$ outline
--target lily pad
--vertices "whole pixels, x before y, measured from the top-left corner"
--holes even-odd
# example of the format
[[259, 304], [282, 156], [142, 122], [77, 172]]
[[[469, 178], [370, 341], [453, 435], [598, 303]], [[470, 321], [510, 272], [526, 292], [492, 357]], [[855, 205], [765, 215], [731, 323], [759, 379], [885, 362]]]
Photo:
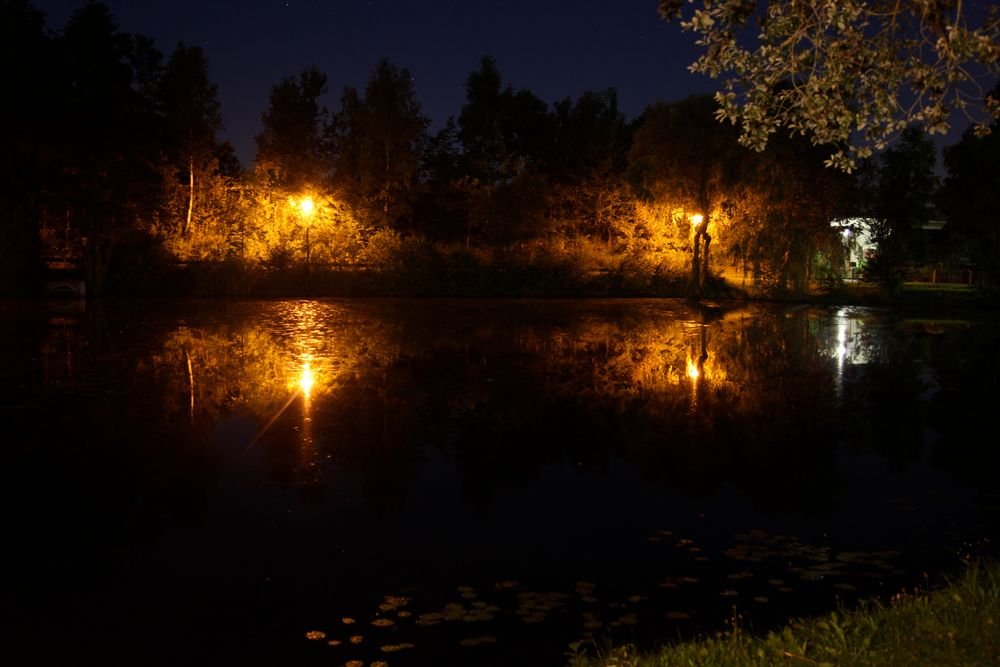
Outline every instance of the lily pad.
[[401, 644], [387, 645], [380, 647], [381, 652], [390, 653], [414, 648], [415, 645], [411, 643], [403, 643]]

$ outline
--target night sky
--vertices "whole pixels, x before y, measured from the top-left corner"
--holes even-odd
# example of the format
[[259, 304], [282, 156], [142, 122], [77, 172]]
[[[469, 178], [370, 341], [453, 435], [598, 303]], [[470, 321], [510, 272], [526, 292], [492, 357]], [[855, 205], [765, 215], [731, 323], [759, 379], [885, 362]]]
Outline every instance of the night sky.
[[[109, 0], [105, 1], [121, 31], [149, 36], [166, 56], [179, 41], [201, 47], [208, 55], [211, 79], [217, 84], [226, 128], [222, 136], [232, 142], [245, 166], [250, 166], [255, 152], [254, 140], [272, 85], [314, 64], [328, 76], [327, 108], [336, 109], [344, 86], [363, 87], [381, 56], [410, 71], [421, 107], [435, 129], [460, 112], [465, 97], [464, 82], [485, 54], [495, 58], [505, 84], [527, 89], [549, 104], [590, 90], [617, 89], [621, 109], [630, 120], [656, 100], [673, 101], [692, 93], [714, 91], [714, 81], [687, 72], [687, 65], [695, 58], [694, 36], [658, 18], [656, 0], [538, 0], [401, 2], [397, 0], [242, 0]], [[47, 27], [58, 31], [84, 0], [35, 0], [34, 6], [47, 14]]]

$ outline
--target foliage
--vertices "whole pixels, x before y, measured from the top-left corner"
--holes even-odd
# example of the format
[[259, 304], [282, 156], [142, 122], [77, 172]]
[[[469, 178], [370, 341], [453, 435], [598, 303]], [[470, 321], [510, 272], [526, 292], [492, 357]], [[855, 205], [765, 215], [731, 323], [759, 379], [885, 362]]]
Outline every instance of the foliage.
[[628, 224], [633, 203], [626, 181], [628, 147], [631, 142], [631, 130], [618, 107], [616, 94], [613, 88], [598, 92], [586, 91], [574, 101], [567, 98], [555, 104], [555, 137], [546, 168], [550, 181], [549, 216], [556, 230], [602, 238], [609, 244], [621, 237], [620, 227]]
[[712, 237], [710, 230], [714, 220], [725, 215], [724, 205], [732, 192], [734, 179], [747, 155], [736, 142], [735, 133], [719, 126], [713, 119], [713, 102], [709, 96], [695, 95], [673, 104], [656, 104], [646, 110], [642, 123], [636, 132], [629, 158], [629, 175], [640, 196], [648, 200], [664, 200], [684, 211], [691, 221], [693, 235], [690, 282], [692, 295], [700, 295], [710, 268], [709, 254]]
[[720, 107], [716, 116], [741, 126], [741, 142], [760, 151], [779, 127], [807, 135], [815, 142], [833, 146], [827, 163], [850, 172], [860, 159], [886, 147], [897, 133], [915, 123], [932, 133], [946, 133], [954, 111], [964, 113], [983, 133], [991, 119], [1000, 115], [1000, 101], [984, 95], [983, 84], [1000, 74], [1000, 8], [993, 4], [985, 15], [971, 3], [924, 0], [903, 3], [886, 0], [827, 0], [756, 2], [749, 0], [661, 0], [658, 11], [666, 20], [680, 20], [681, 28], [695, 33], [704, 51], [690, 67], [691, 71], [723, 80], [723, 90], [715, 95]]
[[[548, 105], [528, 90], [515, 91], [510, 85], [503, 87], [500, 73], [494, 60], [484, 56], [478, 70], [471, 73], [466, 81], [466, 101], [458, 118], [457, 136], [462, 146], [461, 163], [469, 179], [461, 184], [467, 188], [472, 206], [469, 214], [467, 238], [471, 241], [473, 230], [495, 242], [509, 243], [519, 230], [537, 230], [538, 200], [530, 180], [544, 162], [552, 132], [552, 119], [548, 112]], [[526, 192], [530, 198], [527, 202], [520, 199], [521, 192]], [[534, 217], [532, 221], [521, 221], [522, 217]]]
[[[166, 187], [174, 191], [167, 195], [168, 206], [164, 212], [167, 218], [180, 220], [179, 237], [185, 237], [215, 217], [207, 209], [226, 199], [223, 192], [212, 192], [225, 187], [221, 173], [216, 134], [223, 127], [216, 86], [209, 81], [207, 60], [200, 48], [179, 44], [171, 55], [158, 83], [158, 99], [164, 118], [165, 128], [164, 147], [167, 173], [163, 175]], [[183, 203], [178, 201], [178, 187], [181, 183], [185, 188]]]
[[466, 80], [466, 101], [458, 118], [458, 135], [469, 174], [490, 186], [509, 180], [543, 158], [551, 126], [546, 104], [529, 91], [523, 90], [516, 91], [510, 86], [503, 87], [500, 73], [492, 57], [483, 57], [478, 70], [471, 73]]
[[323, 134], [327, 112], [318, 99], [326, 93], [327, 76], [313, 66], [300, 72], [298, 78], [288, 76], [271, 89], [269, 107], [262, 115], [263, 129], [257, 137], [256, 171], [261, 181], [268, 186], [282, 188], [296, 192], [318, 187], [326, 181], [328, 168], [325, 160]]
[[327, 131], [333, 148], [334, 177], [337, 188], [367, 224], [384, 228], [396, 227], [412, 215], [412, 207], [419, 191], [420, 151], [422, 141], [429, 122], [421, 113], [412, 84], [412, 78], [406, 68], [399, 69], [387, 60], [381, 59], [371, 74], [362, 98], [353, 88], [346, 88], [341, 98], [341, 107]]
[[53, 167], [51, 139], [46, 136], [46, 128], [52, 124], [57, 88], [51, 85], [38, 86], [38, 82], [44, 79], [53, 51], [52, 43], [44, 30], [44, 16], [30, 6], [26, 0], [0, 0], [0, 73], [9, 102], [0, 105], [0, 294], [26, 290], [25, 286], [38, 283], [37, 259], [42, 252], [40, 240], [39, 215], [34, 194], [38, 192]]
[[919, 257], [917, 232], [920, 226], [930, 220], [933, 213], [932, 205], [938, 186], [938, 180], [935, 173], [936, 153], [933, 145], [919, 128], [911, 127], [904, 131], [898, 144], [891, 147], [881, 156], [874, 196], [874, 210], [877, 223], [873, 230], [878, 249], [868, 268], [874, 277], [892, 290], [896, 289], [901, 279], [900, 266], [906, 258]]
[[162, 196], [158, 167], [160, 121], [149, 95], [160, 55], [152, 51], [147, 40], [119, 32], [106, 6], [91, 2], [74, 13], [54, 45], [63, 122], [47, 130], [55, 132], [57, 174], [46, 183], [48, 209], [55, 218], [69, 219], [79, 239], [89, 292], [102, 293], [118, 246], [127, 238], [147, 234]]
[[[940, 205], [956, 237], [956, 251], [968, 261], [974, 262], [978, 269], [986, 271], [994, 285], [1000, 272], [1000, 230], [996, 223], [996, 211], [1000, 210], [1000, 135], [995, 131], [987, 136], [978, 136], [968, 129], [957, 144], [944, 150], [944, 159], [949, 173], [941, 190]], [[997, 130], [996, 122], [992, 129]]]
[[[767, 150], [756, 154], [739, 146], [737, 128], [716, 122], [717, 106], [709, 95], [655, 104], [630, 123], [621, 112], [614, 89], [591, 91], [550, 104], [504, 82], [493, 58], [485, 57], [465, 81], [466, 100], [457, 116], [431, 136], [409, 72], [383, 59], [374, 67], [364, 90], [345, 89], [332, 118], [322, 105], [327, 77], [313, 66], [271, 88], [253, 172], [244, 173], [229, 144], [219, 141], [221, 110], [203, 51], [180, 43], [165, 59], [146, 37], [120, 33], [105, 5], [89, 1], [58, 34], [45, 30], [44, 17], [25, 0], [0, 0], [0, 45], [8, 94], [0, 115], [0, 291], [40, 289], [47, 261], [79, 268], [90, 292], [142, 289], [237, 293], [317, 290], [487, 294], [677, 294], [685, 262], [691, 295], [711, 287], [713, 264], [725, 257], [764, 290], [806, 290], [819, 252], [832, 285], [839, 274], [841, 246], [828, 221], [844, 214], [843, 205], [863, 202], [861, 214], [884, 221], [883, 249], [871, 268], [895, 266], [918, 255], [908, 231], [925, 218], [934, 186], [930, 145], [908, 129], [881, 161], [864, 160], [856, 176], [821, 169], [821, 150], [779, 123], [771, 126]], [[982, 267], [996, 267], [1000, 246], [989, 222], [996, 172], [992, 140], [969, 133], [947, 156], [951, 173], [943, 202], [962, 253]]]
[[840, 265], [843, 253], [839, 235], [831, 226], [830, 221], [846, 215], [844, 205], [856, 197], [850, 176], [824, 168], [819, 150], [801, 137], [782, 132], [773, 137], [765, 151], [748, 156], [739, 178], [739, 191], [728, 203], [730, 224], [725, 229], [726, 248], [730, 257], [742, 265], [744, 276], [749, 272], [755, 285], [765, 285], [780, 291], [790, 288], [801, 294], [808, 290], [812, 274], [812, 261], [817, 251]]

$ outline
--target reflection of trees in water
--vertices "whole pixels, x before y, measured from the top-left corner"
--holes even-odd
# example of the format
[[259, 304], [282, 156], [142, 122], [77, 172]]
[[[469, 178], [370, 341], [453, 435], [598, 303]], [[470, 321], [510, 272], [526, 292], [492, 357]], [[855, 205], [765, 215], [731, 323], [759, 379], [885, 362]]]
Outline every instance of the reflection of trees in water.
[[[14, 319], [11, 331], [29, 332], [34, 341], [23, 340], [7, 350], [25, 359], [35, 377], [19, 386], [20, 409], [7, 412], [8, 437], [4, 441], [5, 492], [17, 500], [14, 521], [4, 521], [11, 546], [28, 547], [33, 562], [25, 564], [25, 581], [36, 568], [48, 586], [73, 590], [103, 581], [122, 566], [120, 544], [146, 540], [167, 525], [192, 521], [200, 514], [215, 471], [207, 445], [208, 434], [191, 427], [187, 420], [176, 420], [162, 410], [160, 383], [136, 372], [136, 354], [124, 323], [111, 317], [100, 301], [75, 314], [36, 320]], [[33, 345], [40, 354], [28, 352]]]
[[707, 312], [642, 308], [602, 312], [598, 309], [539, 321], [513, 312], [490, 317], [435, 314], [434, 308], [363, 311], [330, 304], [303, 312], [301, 305], [237, 329], [181, 327], [172, 333], [150, 366], [164, 386], [166, 411], [179, 416], [192, 410], [212, 421], [228, 413], [252, 412], [262, 424], [294, 397], [300, 358], [309, 358], [318, 378], [309, 402], [309, 451], [303, 451], [306, 402], [296, 398], [260, 441], [276, 479], [315, 483], [324, 475], [320, 462], [330, 458], [339, 468], [362, 475], [364, 492], [378, 509], [400, 509], [405, 503], [408, 485], [429, 444], [455, 461], [467, 501], [485, 510], [502, 489], [530, 484], [545, 464], [564, 464], [599, 473], [615, 455], [631, 462], [645, 481], [705, 496], [724, 484], [735, 484], [768, 505], [785, 506], [786, 494], [796, 494], [798, 508], [827, 506], [836, 484], [832, 442], [823, 432], [831, 419], [831, 360], [820, 352], [803, 318], [784, 319], [765, 309]]
[[[250, 412], [262, 426], [287, 404], [287, 408], [259, 441], [275, 479], [321, 489], [330, 461], [339, 470], [360, 475], [365, 495], [380, 512], [404, 507], [409, 485], [431, 446], [456, 465], [465, 501], [485, 511], [505, 488], [529, 485], [549, 463], [601, 474], [615, 456], [629, 461], [644, 481], [701, 497], [733, 484], [763, 508], [816, 512], [831, 507], [840, 484], [836, 460], [837, 438], [870, 428], [859, 440], [868, 444], [890, 439], [890, 420], [866, 419], [876, 403], [894, 398], [887, 415], [910, 409], [919, 389], [912, 366], [905, 363], [914, 341], [888, 341], [879, 326], [861, 327], [852, 334], [853, 362], [864, 359], [863, 371], [836, 355], [838, 340], [832, 312], [805, 308], [782, 311], [767, 307], [696, 310], [677, 305], [620, 307], [564, 305], [546, 310], [531, 304], [496, 306], [401, 302], [386, 303], [281, 302], [241, 321], [241, 326], [181, 327], [172, 333], [150, 364], [170, 414], [187, 415], [194, 396], [195, 413], [210, 422], [232, 413]], [[305, 359], [317, 376], [308, 403], [295, 393]]]
[[587, 331], [573, 343], [554, 352], [563, 357], [550, 363], [562, 373], [559, 381], [548, 385], [552, 394], [575, 398], [589, 414], [602, 414], [607, 427], [603, 436], [615, 450], [633, 463], [643, 479], [702, 497], [725, 484], [735, 484], [761, 503], [786, 508], [789, 494], [797, 499], [797, 507], [811, 509], [828, 505], [836, 483], [832, 441], [822, 433], [832, 418], [829, 406], [829, 364], [798, 326], [766, 310], [738, 310], [714, 316], [692, 313], [692, 319], [630, 323], [606, 322]]
[[269, 334], [257, 328], [210, 330], [182, 326], [168, 335], [161, 350], [150, 358], [150, 369], [163, 388], [162, 398], [164, 411], [174, 416], [195, 414], [213, 420], [229, 412], [248, 411], [255, 414], [265, 414], [280, 407], [287, 397], [290, 383], [294, 382], [292, 373], [286, 360], [287, 354]]

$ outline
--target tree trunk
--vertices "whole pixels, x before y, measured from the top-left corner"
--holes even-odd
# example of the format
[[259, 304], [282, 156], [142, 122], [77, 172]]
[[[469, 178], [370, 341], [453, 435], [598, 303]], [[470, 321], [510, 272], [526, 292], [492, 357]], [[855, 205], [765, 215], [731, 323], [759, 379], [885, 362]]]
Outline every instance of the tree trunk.
[[[697, 299], [701, 297], [705, 274], [709, 267], [709, 259], [708, 255], [711, 238], [707, 232], [709, 221], [708, 215], [703, 213], [702, 222], [697, 225], [695, 230], [691, 272], [691, 296]], [[704, 240], [704, 247], [702, 250], [702, 240]]]
[[193, 158], [193, 156], [189, 158], [189, 199], [185, 225], [181, 235], [186, 236], [191, 230], [193, 211], [195, 192], [195, 180]]
[[696, 230], [693, 241], [693, 251], [691, 269], [690, 287], [691, 295], [696, 298], [700, 296], [700, 272], [701, 268], [700, 253], [700, 244], [701, 240], [700, 231]]
[[707, 229], [703, 232], [704, 242], [702, 253], [702, 269], [700, 275], [701, 283], [699, 287], [699, 295], [709, 274], [710, 252], [710, 245], [713, 238], [708, 234]]
[[194, 423], [195, 405], [196, 396], [195, 395], [195, 387], [192, 361], [188, 350], [185, 346], [184, 352], [187, 368], [189, 387], [189, 419], [192, 424]]

